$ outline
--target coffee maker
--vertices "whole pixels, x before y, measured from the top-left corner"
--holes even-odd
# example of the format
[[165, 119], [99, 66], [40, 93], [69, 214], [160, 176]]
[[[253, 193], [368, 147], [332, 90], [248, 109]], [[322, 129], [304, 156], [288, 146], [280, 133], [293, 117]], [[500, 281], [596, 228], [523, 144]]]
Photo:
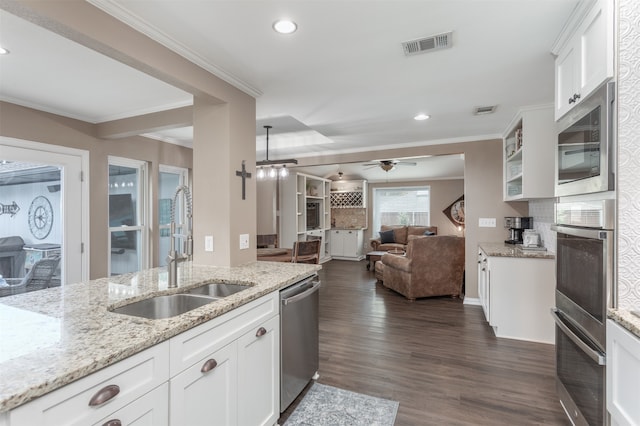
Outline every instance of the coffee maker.
[[509, 239], [505, 240], [505, 243], [510, 244], [523, 244], [523, 231], [526, 229], [533, 229], [533, 217], [504, 217], [504, 227], [509, 229]]

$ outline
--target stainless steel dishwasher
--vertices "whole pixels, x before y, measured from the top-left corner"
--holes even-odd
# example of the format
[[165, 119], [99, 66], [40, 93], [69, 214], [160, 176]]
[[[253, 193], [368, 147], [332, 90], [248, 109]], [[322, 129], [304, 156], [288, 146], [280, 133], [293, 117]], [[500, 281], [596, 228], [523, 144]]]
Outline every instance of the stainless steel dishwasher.
[[312, 378], [316, 379], [319, 365], [319, 325], [318, 321], [319, 307], [319, 289], [321, 284], [317, 274], [280, 291], [280, 346], [281, 352], [280, 363], [280, 411], [284, 412], [300, 393]]

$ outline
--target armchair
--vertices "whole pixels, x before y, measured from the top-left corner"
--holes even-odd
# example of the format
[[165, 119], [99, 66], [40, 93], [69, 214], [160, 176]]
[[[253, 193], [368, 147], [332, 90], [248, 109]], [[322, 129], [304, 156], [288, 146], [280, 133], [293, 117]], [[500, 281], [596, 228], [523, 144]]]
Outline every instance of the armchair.
[[50, 258], [42, 258], [35, 263], [24, 278], [12, 278], [6, 279], [8, 285], [0, 287], [0, 297], [23, 293], [52, 287], [52, 278], [55, 273], [60, 262], [60, 257], [52, 257]]
[[460, 297], [462, 290], [465, 262], [464, 238], [455, 236], [432, 236], [428, 237], [411, 239], [408, 243], [405, 257], [386, 253], [381, 259], [383, 266], [383, 285], [403, 295], [410, 300], [422, 297], [450, 295], [454, 297]]

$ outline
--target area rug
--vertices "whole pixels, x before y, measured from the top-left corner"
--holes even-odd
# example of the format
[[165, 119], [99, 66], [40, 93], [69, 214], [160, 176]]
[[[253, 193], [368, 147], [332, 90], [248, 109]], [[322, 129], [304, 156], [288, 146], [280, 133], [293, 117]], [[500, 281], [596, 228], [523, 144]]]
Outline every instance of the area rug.
[[283, 426], [390, 426], [394, 424], [399, 403], [395, 401], [374, 397], [337, 388], [331, 386], [314, 383], [287, 420]]

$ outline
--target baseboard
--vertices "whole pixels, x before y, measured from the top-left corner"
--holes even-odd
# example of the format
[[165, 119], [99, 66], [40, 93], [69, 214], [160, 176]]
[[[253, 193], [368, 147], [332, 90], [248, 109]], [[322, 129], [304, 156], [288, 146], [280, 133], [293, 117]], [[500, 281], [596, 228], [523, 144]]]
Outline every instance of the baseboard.
[[468, 305], [474, 305], [481, 306], [481, 303], [479, 298], [474, 298], [466, 297], [465, 295], [464, 299], [463, 304]]

